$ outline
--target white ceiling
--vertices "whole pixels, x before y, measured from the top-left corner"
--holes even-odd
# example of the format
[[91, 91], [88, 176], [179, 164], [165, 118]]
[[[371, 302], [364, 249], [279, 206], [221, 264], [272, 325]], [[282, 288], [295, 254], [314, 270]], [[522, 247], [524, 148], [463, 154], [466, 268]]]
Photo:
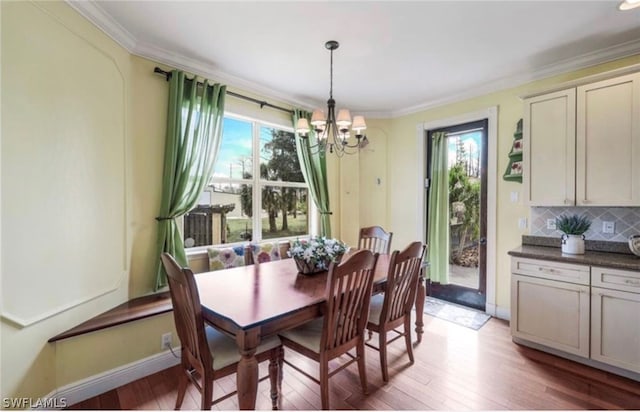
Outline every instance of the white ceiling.
[[640, 53], [640, 8], [625, 12], [617, 10], [618, 1], [512, 1], [286, 1], [73, 1], [69, 3], [132, 53], [220, 81], [229, 85], [305, 107], [324, 106], [329, 94], [329, 53], [323, 45], [328, 40], [338, 40], [341, 46], [334, 54], [334, 96], [338, 106], [371, 116], [395, 116], [521, 84], [528, 81], [630, 55]]

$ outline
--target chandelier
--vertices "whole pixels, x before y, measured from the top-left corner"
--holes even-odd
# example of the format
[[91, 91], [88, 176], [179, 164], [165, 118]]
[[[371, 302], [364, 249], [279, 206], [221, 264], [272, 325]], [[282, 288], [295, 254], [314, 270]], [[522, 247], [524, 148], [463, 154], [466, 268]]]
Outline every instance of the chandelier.
[[[311, 119], [311, 125], [316, 134], [317, 139], [317, 143], [310, 146], [313, 153], [317, 153], [321, 151], [328, 151], [341, 157], [345, 154], [353, 154], [357, 153], [359, 149], [365, 147], [368, 143], [367, 137], [361, 133], [366, 129], [365, 120], [363, 116], [354, 116], [352, 120], [349, 110], [345, 109], [338, 110], [337, 117], [335, 113], [335, 101], [333, 98], [333, 52], [340, 46], [336, 40], [326, 41], [325, 46], [330, 52], [330, 82], [329, 99], [327, 102], [327, 116], [322, 109], [314, 109]], [[309, 121], [303, 117], [298, 120], [296, 127], [296, 132], [306, 139], [310, 130]], [[353, 144], [349, 143], [350, 134], [349, 129], [350, 125], [356, 140]]]

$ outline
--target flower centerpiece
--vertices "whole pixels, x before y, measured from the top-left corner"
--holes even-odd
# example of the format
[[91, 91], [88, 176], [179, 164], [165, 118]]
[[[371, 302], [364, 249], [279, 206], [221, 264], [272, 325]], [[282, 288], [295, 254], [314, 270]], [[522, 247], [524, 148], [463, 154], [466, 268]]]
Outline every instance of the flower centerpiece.
[[583, 233], [587, 232], [591, 225], [590, 221], [586, 216], [574, 215], [557, 217], [556, 224], [557, 229], [563, 232], [562, 241], [562, 252], [570, 254], [584, 254], [584, 241], [585, 237]]
[[311, 274], [328, 270], [329, 266], [331, 262], [339, 262], [348, 248], [344, 243], [336, 239], [328, 239], [324, 237], [316, 236], [306, 240], [295, 240], [292, 245], [288, 253], [294, 260], [301, 274]]

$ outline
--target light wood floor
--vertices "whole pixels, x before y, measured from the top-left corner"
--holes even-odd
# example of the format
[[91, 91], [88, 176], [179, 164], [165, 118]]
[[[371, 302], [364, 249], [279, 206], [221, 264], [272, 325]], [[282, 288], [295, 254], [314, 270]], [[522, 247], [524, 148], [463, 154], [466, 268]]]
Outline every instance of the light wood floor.
[[[330, 400], [332, 409], [427, 410], [495, 410], [640, 409], [640, 383], [629, 380], [517, 345], [511, 341], [508, 323], [497, 319], [492, 319], [477, 332], [425, 314], [425, 332], [422, 343], [414, 347], [416, 363], [409, 366], [402, 339], [389, 345], [390, 382], [385, 385], [380, 376], [378, 352], [368, 348], [366, 353], [369, 396], [362, 395], [355, 364], [330, 379]], [[75, 405], [71, 409], [135, 409], [172, 410], [175, 402], [178, 368], [174, 367], [144, 378]], [[320, 408], [319, 387], [314, 383], [285, 364], [281, 401], [283, 410], [315, 410]], [[257, 404], [258, 409], [270, 409], [269, 384], [267, 380], [260, 383]], [[234, 375], [216, 382], [214, 389], [214, 398], [235, 389]], [[191, 386], [181, 409], [199, 409], [199, 393]], [[298, 364], [308, 365], [307, 371], [317, 371], [317, 365], [287, 350], [284, 356]], [[222, 410], [237, 409], [236, 397], [231, 397], [212, 408]], [[261, 375], [266, 374], [266, 365], [261, 365]]]

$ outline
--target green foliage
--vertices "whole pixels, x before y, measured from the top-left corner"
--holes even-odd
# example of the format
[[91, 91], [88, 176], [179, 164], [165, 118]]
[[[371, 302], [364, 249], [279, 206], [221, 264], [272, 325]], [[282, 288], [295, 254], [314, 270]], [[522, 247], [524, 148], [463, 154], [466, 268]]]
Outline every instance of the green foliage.
[[[465, 165], [462, 163], [458, 163], [449, 170], [449, 200], [450, 204], [461, 202], [464, 206], [464, 214], [462, 218], [462, 230], [473, 239], [477, 239], [479, 236], [480, 224], [479, 226], [480, 210], [480, 181], [470, 179], [465, 170]], [[465, 239], [460, 240], [465, 242]]]
[[590, 220], [586, 216], [582, 215], [574, 215], [566, 216], [564, 215], [556, 219], [556, 223], [557, 229], [568, 235], [582, 235], [590, 228], [591, 224]]
[[[264, 144], [262, 151], [268, 160], [267, 164], [261, 163], [260, 168], [260, 174], [263, 179], [273, 181], [304, 182], [297, 155], [295, 136], [289, 132], [273, 129], [271, 133], [271, 140]], [[296, 189], [292, 188], [265, 186], [262, 191], [262, 208], [267, 211], [269, 218], [269, 232], [274, 233], [278, 231], [276, 217], [282, 211], [282, 219], [281, 230], [288, 231], [288, 213], [297, 213], [296, 206], [298, 198]]]

